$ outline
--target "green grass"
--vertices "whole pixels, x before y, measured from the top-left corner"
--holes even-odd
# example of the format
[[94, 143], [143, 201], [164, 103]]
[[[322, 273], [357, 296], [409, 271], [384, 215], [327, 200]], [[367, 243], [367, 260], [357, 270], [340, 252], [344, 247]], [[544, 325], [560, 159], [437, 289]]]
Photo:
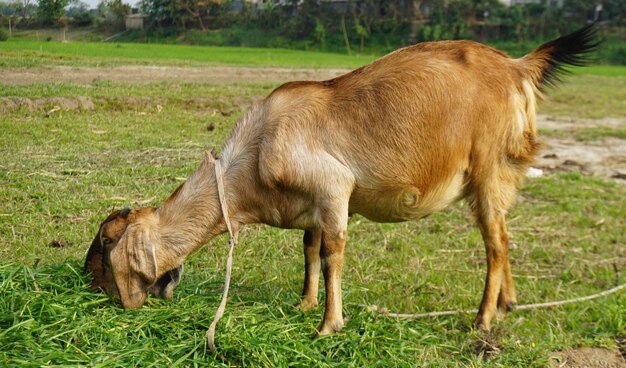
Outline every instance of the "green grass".
[[562, 82], [555, 88], [549, 88], [546, 92], [546, 102], [541, 104], [539, 112], [543, 114], [597, 119], [607, 117], [626, 117], [626, 76], [605, 76], [584, 74], [565, 77]]
[[11, 40], [0, 43], [0, 67], [29, 67], [51, 65], [104, 66], [131, 64], [181, 65], [224, 64], [247, 66], [300, 67], [314, 68], [333, 67], [355, 68], [373, 60], [374, 56], [351, 56], [338, 54], [280, 49], [172, 45], [131, 43], [106, 43], [72, 42], [64, 43], [52, 41]]
[[[46, 118], [45, 109], [4, 111], [0, 116], [0, 198], [0, 366], [203, 366], [443, 366], [545, 366], [555, 351], [582, 346], [616, 347], [616, 337], [626, 336], [626, 292], [558, 308], [516, 312], [497, 324], [488, 336], [470, 329], [472, 316], [455, 316], [411, 321], [380, 317], [359, 306], [372, 303], [397, 312], [417, 312], [477, 307], [481, 297], [485, 272], [484, 245], [464, 203], [418, 222], [375, 224], [355, 215], [350, 222], [344, 274], [344, 314], [351, 318], [342, 333], [314, 340], [309, 338], [321, 318], [322, 308], [305, 314], [292, 307], [300, 295], [303, 272], [301, 232], [252, 225], [243, 230], [236, 253], [229, 305], [217, 331], [218, 354], [207, 351], [205, 335], [219, 301], [227, 252], [226, 238], [221, 236], [188, 260], [185, 274], [172, 302], [150, 299], [142, 310], [124, 311], [116, 301], [87, 289], [89, 278], [81, 274], [82, 262], [100, 221], [115, 207], [159, 205], [199, 163], [205, 148], [221, 146], [244, 105], [269, 92], [273, 86], [248, 84], [224, 85], [161, 83], [134, 85], [98, 81], [89, 85], [51, 84], [1, 86], [0, 96], [61, 97], [89, 96], [97, 107], [92, 111], [60, 111]], [[551, 301], [595, 293], [625, 282], [626, 187], [612, 182], [570, 173], [529, 180], [520, 191], [520, 200], [507, 218], [515, 249], [511, 251], [513, 272], [521, 303]], [[501, 353], [488, 362], [473, 350], [486, 338], [501, 348]], [[586, 76], [572, 77], [571, 83], [590, 86]], [[48, 246], [55, 240], [67, 245], [59, 249]], [[569, 105], [572, 110], [580, 103], [574, 99]], [[610, 79], [599, 79], [601, 85], [610, 84]]]
[[[39, 41], [20, 39], [11, 39], [6, 42], [0, 42], [0, 67], [43, 67], [51, 65], [90, 66], [113, 66], [133, 64], [142, 65], [208, 65], [223, 64], [247, 66], [326, 68], [332, 67], [341, 68], [356, 68], [370, 62], [380, 55], [356, 55], [350, 56], [342, 54], [272, 48], [258, 48], [178, 45], [133, 43], [112, 43]], [[573, 68], [572, 71], [576, 74], [617, 77], [626, 77], [626, 66], [598, 65], [582, 68]]]
[[566, 137], [573, 137], [577, 140], [583, 142], [587, 142], [609, 137], [622, 139], [626, 140], [626, 124], [622, 124], [620, 127], [602, 126], [578, 128], [572, 131], [541, 129], [539, 131], [540, 135], [547, 136]]
[[626, 66], [606, 65], [595, 65], [591, 66], [577, 68], [572, 68], [572, 72], [577, 75], [590, 75], [612, 77], [626, 77]]

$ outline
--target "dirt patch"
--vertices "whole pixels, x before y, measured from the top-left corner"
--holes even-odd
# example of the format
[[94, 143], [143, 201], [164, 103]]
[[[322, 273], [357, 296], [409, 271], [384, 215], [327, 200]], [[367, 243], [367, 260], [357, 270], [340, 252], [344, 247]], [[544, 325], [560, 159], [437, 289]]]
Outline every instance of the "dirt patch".
[[475, 355], [482, 358], [487, 361], [494, 359], [500, 354], [503, 349], [502, 340], [506, 332], [498, 325], [488, 332], [481, 332], [471, 343], [472, 350]]
[[625, 360], [626, 360], [626, 336], [619, 336], [616, 338], [616, 342], [618, 345], [620, 353]]
[[613, 350], [602, 348], [580, 347], [582, 348], [572, 349], [556, 353], [552, 358], [551, 368], [626, 368], [626, 361], [617, 350]]
[[61, 110], [72, 111], [79, 110], [88, 111], [92, 110], [96, 107], [93, 102], [89, 97], [79, 97], [73, 98], [61, 97], [39, 98], [34, 99], [23, 97], [0, 97], [0, 112], [11, 112], [17, 110], [37, 111], [38, 110]]
[[[46, 117], [60, 110], [69, 111], [90, 111], [98, 107], [115, 111], [159, 111], [168, 104], [168, 100], [161, 98], [146, 98], [130, 96], [92, 99], [88, 97], [61, 97], [39, 98], [15, 97], [0, 97], [0, 113], [7, 113], [16, 111], [45, 112]], [[226, 116], [230, 116], [238, 112], [247, 110], [260, 96], [205, 98], [198, 97], [183, 99], [176, 102], [184, 105], [188, 110], [211, 111]]]
[[618, 128], [626, 124], [626, 119], [610, 118], [596, 120], [588, 119], [558, 118], [539, 116], [537, 124], [539, 128], [560, 131], [565, 133], [563, 137], [541, 137], [545, 145], [535, 167], [551, 172], [576, 171], [589, 175], [615, 179], [619, 182], [626, 185], [626, 140], [622, 139], [609, 137], [591, 141], [582, 142], [567, 136], [567, 132], [582, 128], [599, 127], [605, 127]]
[[80, 67], [55, 66], [43, 68], [0, 68], [0, 80], [5, 84], [24, 84], [57, 82], [89, 84], [100, 80], [127, 83], [148, 83], [165, 81], [191, 83], [220, 83], [247, 82], [256, 83], [260, 82], [279, 83], [296, 80], [321, 80], [330, 79], [348, 72], [348, 69], [310, 69], [231, 67], [226, 66], [204, 67], [143, 66], [97, 67]]
[[544, 129], [562, 131], [571, 131], [583, 128], [604, 127], [619, 128], [626, 124], [626, 118], [613, 118], [593, 119], [589, 119], [566, 117], [555, 117], [539, 115], [538, 120], [538, 127]]

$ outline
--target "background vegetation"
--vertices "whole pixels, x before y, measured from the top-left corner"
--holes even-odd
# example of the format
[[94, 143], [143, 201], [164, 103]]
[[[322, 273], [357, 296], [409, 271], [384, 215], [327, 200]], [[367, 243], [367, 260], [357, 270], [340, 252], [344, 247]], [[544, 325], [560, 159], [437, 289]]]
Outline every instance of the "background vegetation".
[[131, 13], [131, 7], [119, 0], [102, 0], [96, 8], [91, 10], [83, 3], [67, 0], [3, 0], [0, 4], [0, 29], [5, 28], [11, 23], [12, 31], [0, 31], [0, 40], [7, 37], [2, 33], [13, 33], [15, 29], [34, 29], [51, 25], [66, 30], [77, 27], [96, 27], [102, 40], [114, 34], [116, 41], [171, 43], [202, 45], [284, 48], [379, 55], [415, 42], [445, 39], [472, 39], [492, 44], [515, 55], [521, 55], [539, 43], [572, 31], [591, 21], [600, 21], [605, 45], [597, 55], [600, 62], [611, 64], [626, 64], [626, 2], [619, 0], [543, 0], [507, 6], [498, 0], [349, 0], [336, 2], [321, 0], [287, 1], [269, 0], [255, 4], [239, 0], [141, 0], [137, 10], [145, 15], [145, 29], [124, 32], [124, 17]]

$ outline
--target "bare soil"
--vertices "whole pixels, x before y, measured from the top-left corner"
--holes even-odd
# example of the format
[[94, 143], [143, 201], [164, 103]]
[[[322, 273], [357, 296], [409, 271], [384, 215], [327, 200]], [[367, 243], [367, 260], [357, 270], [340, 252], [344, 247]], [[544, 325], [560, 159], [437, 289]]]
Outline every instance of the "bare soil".
[[537, 127], [562, 132], [562, 137], [543, 136], [541, 138], [545, 146], [535, 166], [548, 172], [575, 171], [590, 175], [614, 179], [626, 185], [626, 140], [612, 137], [607, 137], [591, 141], [579, 141], [566, 133], [583, 128], [604, 127], [619, 128], [626, 125], [626, 118], [608, 118], [596, 120], [590, 119], [578, 119], [562, 117], [557, 118], [543, 116], [539, 116]]
[[626, 361], [618, 351], [604, 348], [581, 347], [576, 349], [572, 349], [556, 353], [552, 358], [551, 368], [626, 368]]
[[[174, 82], [207, 83], [259, 82], [276, 83], [297, 80], [323, 80], [332, 78], [347, 72], [347, 69], [303, 69], [232, 67], [228, 66], [202, 67], [148, 66], [85, 67], [52, 66], [43, 68], [12, 68], [0, 69], [0, 81], [5, 84], [24, 84], [48, 82], [58, 82], [88, 84], [101, 80], [128, 83], [146, 83], [166, 81]], [[608, 137], [592, 141], [579, 141], [566, 133], [582, 128], [606, 126], [616, 128], [623, 127], [626, 122], [626, 118], [610, 118], [598, 120], [539, 116], [538, 127], [563, 132], [558, 136], [542, 136], [545, 147], [536, 165], [542, 172], [575, 171], [590, 175], [614, 179], [626, 186], [626, 140]], [[51, 105], [70, 110], [78, 109], [89, 110], [93, 108], [93, 103], [82, 96], [76, 99], [66, 98], [34, 99], [20, 98], [0, 98], [0, 111], [12, 110], [16, 108], [38, 109], [49, 109]]]
[[0, 82], [7, 84], [23, 84], [56, 82], [75, 83], [89, 83], [100, 80], [128, 83], [148, 83], [166, 81], [188, 83], [231, 83], [235, 82], [244, 83], [256, 83], [260, 82], [279, 83], [295, 80], [320, 80], [331, 79], [347, 72], [347, 69], [308, 69], [233, 67], [226, 66], [204, 67], [145, 66], [93, 67], [50, 66], [43, 68], [10, 68], [0, 69]]

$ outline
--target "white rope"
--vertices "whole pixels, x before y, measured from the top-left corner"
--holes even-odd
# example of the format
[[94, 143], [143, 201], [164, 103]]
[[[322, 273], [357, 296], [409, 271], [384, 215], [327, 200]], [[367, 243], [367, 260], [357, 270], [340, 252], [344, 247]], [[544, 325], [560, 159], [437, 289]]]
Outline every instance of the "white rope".
[[215, 353], [215, 335], [216, 325], [223, 316], [225, 310], [231, 277], [233, 260], [233, 252], [237, 238], [232, 229], [228, 214], [228, 210], [227, 206], [222, 177], [222, 169], [219, 160], [215, 160], [215, 173], [218, 190], [218, 195], [223, 215], [229, 234], [229, 252], [226, 267], [226, 272], [224, 288], [222, 298], [213, 321], [210, 326], [207, 332], [207, 338], [210, 351]]
[[[405, 313], [393, 313], [388, 311], [387, 308], [379, 308], [377, 305], [369, 306], [360, 305], [371, 311], [376, 311], [385, 316], [397, 318], [414, 319], [451, 315], [466, 314], [473, 314], [478, 312], [478, 309], [466, 310], [453, 310], [411, 314]], [[626, 288], [626, 284], [622, 284], [613, 288], [594, 294], [586, 296], [574, 298], [558, 301], [539, 303], [519, 305], [514, 308], [515, 310], [519, 310], [543, 308], [556, 306], [596, 299], [604, 296], [618, 292], [622, 289]]]

